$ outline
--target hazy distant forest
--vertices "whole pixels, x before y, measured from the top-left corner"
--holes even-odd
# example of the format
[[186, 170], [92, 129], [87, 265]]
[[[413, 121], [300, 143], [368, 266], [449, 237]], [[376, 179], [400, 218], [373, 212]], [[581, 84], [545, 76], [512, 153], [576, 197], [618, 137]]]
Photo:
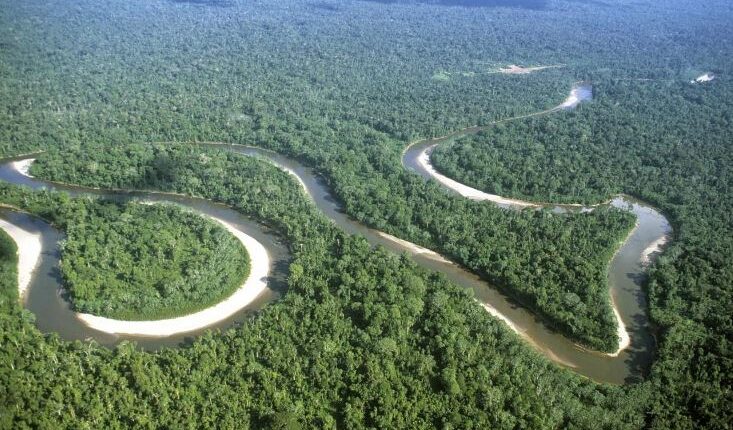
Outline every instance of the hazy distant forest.
[[[534, 0], [338, 1], [152, 0], [0, 1], [0, 156], [13, 156], [44, 149], [37, 175], [100, 187], [152, 188], [196, 195], [225, 203], [275, 229], [292, 252], [287, 293], [236, 328], [207, 334], [182, 347], [147, 353], [126, 342], [111, 349], [89, 342], [69, 342], [34, 328], [33, 315], [17, 302], [14, 242], [0, 231], [0, 428], [575, 428], [728, 428], [733, 420], [733, 111], [733, 6], [727, 1]], [[645, 381], [624, 386], [600, 385], [546, 359], [477, 305], [470, 295], [439, 275], [339, 230], [312, 205], [291, 177], [264, 162], [207, 149], [208, 165], [199, 162], [202, 151], [186, 146], [157, 146], [155, 142], [221, 141], [264, 147], [298, 159], [319, 172], [351, 218], [443, 253], [518, 297], [541, 318], [577, 341], [602, 351], [614, 349], [614, 322], [602, 292], [607, 290], [604, 274], [613, 246], [633, 226], [633, 216], [618, 210], [560, 217], [544, 213], [513, 213], [457, 197], [404, 169], [399, 158], [408, 143], [476, 124], [550, 108], [563, 100], [574, 81], [592, 81], [595, 99], [573, 111], [508, 123], [439, 148], [434, 156], [435, 167], [456, 180], [502, 195], [560, 202], [598, 202], [622, 191], [660, 207], [674, 225], [674, 240], [651, 270], [645, 287], [657, 340], [657, 355]], [[1, 183], [0, 200], [58, 222], [77, 204], [56, 193], [32, 191]], [[495, 72], [508, 64], [561, 66], [521, 76]], [[717, 77], [704, 85], [689, 82], [706, 71]], [[571, 313], [561, 305], [570, 297], [581, 304]]]

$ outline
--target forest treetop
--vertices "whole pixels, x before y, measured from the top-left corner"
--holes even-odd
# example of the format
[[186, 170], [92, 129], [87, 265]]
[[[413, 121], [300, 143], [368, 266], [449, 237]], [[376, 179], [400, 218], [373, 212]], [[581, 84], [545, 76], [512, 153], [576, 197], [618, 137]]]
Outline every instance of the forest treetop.
[[[261, 426], [296, 422], [306, 427], [603, 428], [726, 428], [731, 421], [731, 325], [733, 284], [730, 156], [733, 53], [730, 1], [715, 0], [701, 4], [690, 0], [602, 2], [549, 1], [540, 9], [508, 7], [463, 8], [421, 3], [398, 4], [344, 1], [331, 8], [310, 1], [231, 1], [229, 7], [162, 1], [81, 1], [74, 3], [32, 0], [2, 3], [0, 15], [0, 152], [8, 156], [40, 149], [110, 150], [155, 141], [225, 141], [266, 147], [297, 158], [318, 170], [352, 217], [403, 238], [444, 252], [486, 276], [498, 275], [507, 287], [537, 284], [516, 281], [515, 275], [531, 267], [522, 259], [555, 245], [554, 233], [582, 225], [593, 237], [611, 237], [625, 228], [624, 215], [542, 220], [525, 215], [502, 215], [486, 205], [463, 202], [401, 168], [399, 154], [410, 141], [557, 105], [573, 82], [590, 79], [594, 83], [595, 101], [579, 110], [507, 127], [506, 135], [532, 139], [539, 133], [547, 138], [546, 159], [497, 154], [495, 159], [516, 166], [541, 166], [545, 171], [513, 179], [518, 192], [533, 193], [526, 185], [554, 177], [557, 199], [570, 183], [588, 200], [610, 191], [628, 190], [662, 208], [674, 223], [675, 239], [651, 273], [647, 287], [650, 315], [658, 329], [658, 358], [645, 383], [623, 389], [586, 382], [536, 356], [451, 284], [330, 228], [285, 174], [233, 158], [225, 161], [234, 170], [200, 170], [190, 153], [171, 159], [193, 178], [188, 183], [159, 167], [149, 185], [206, 193], [272, 223], [296, 250], [288, 294], [238, 329], [197, 339], [187, 348], [148, 355], [124, 345], [113, 351], [41, 336], [5, 289], [0, 325], [0, 388], [12, 414], [2, 414], [3, 426], [180, 427], [205, 426]], [[548, 259], [537, 268], [573, 273], [592, 246], [607, 249], [600, 240], [577, 244], [559, 242], [566, 260]], [[486, 74], [487, 68], [510, 64], [563, 64], [567, 66], [526, 75]], [[571, 153], [587, 171], [577, 174], [545, 162]], [[3, 187], [3, 198], [54, 203]], [[716, 74], [716, 80], [700, 85], [688, 82], [706, 71]], [[2, 269], [12, 276], [12, 255], [6, 254]], [[525, 240], [508, 240], [516, 230], [531, 233]], [[450, 75], [448, 80], [432, 79], [441, 70]], [[508, 264], [490, 257], [511, 254]], [[603, 261], [593, 262], [595, 280]], [[487, 219], [503, 228], [490, 230]]]
[[240, 286], [248, 274], [249, 262], [247, 252], [243, 245], [220, 225], [201, 216], [171, 205], [161, 204], [120, 203], [81, 200], [85, 210], [80, 210], [65, 223], [66, 239], [62, 248], [61, 273], [73, 306], [79, 312], [125, 320], [140, 320], [161, 319], [179, 316], [206, 308], [224, 299]]

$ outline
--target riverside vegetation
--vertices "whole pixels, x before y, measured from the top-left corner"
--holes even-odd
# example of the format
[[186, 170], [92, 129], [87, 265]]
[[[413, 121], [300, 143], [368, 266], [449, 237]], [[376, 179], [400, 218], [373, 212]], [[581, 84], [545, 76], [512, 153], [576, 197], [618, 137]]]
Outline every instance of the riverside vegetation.
[[[270, 224], [288, 240], [294, 253], [287, 294], [240, 327], [201, 336], [187, 347], [146, 354], [125, 341], [112, 350], [86, 342], [64, 342], [54, 335], [44, 336], [32, 327], [33, 316], [17, 304], [17, 288], [12, 282], [4, 293], [3, 350], [0, 362], [8, 363], [4, 395], [14, 406], [2, 417], [14, 426], [85, 425], [92, 427], [128, 424], [139, 427], [262, 426], [430, 427], [439, 423], [448, 426], [540, 427], [567, 424], [588, 427], [603, 422], [608, 427], [641, 425], [638, 399], [650, 396], [643, 385], [634, 387], [634, 402], [621, 387], [600, 385], [550, 363], [473, 301], [470, 295], [435, 274], [426, 273], [404, 258], [371, 247], [363, 238], [345, 235], [318, 212], [288, 175], [263, 162], [236, 154], [215, 151], [207, 156], [225, 161], [227, 169], [214, 176], [206, 173], [211, 164], [201, 165], [201, 148], [165, 146], [161, 151], [177, 161], [163, 170], [143, 169], [159, 179], [155, 188], [165, 191], [179, 191], [192, 177], [202, 182], [199, 195], [229, 204], [248, 215]], [[56, 223], [74, 202], [60, 192], [36, 192], [0, 183], [0, 199]], [[27, 362], [25, 357], [37, 355], [56, 357], [56, 361]], [[204, 398], [212, 409], [201, 415], [197, 411]], [[106, 412], [110, 407], [122, 412], [124, 419]], [[125, 159], [118, 148], [116, 162]], [[476, 395], [489, 403], [475, 403]]]
[[[413, 225], [422, 228], [416, 238], [435, 249], [440, 249], [500, 285], [505, 285], [519, 298], [549, 317], [551, 321], [574, 337], [595, 348], [612, 351], [617, 348], [616, 322], [608, 304], [608, 287], [606, 281], [606, 268], [612, 253], [633, 225], [633, 216], [616, 210], [600, 210], [591, 215], [581, 214], [555, 217], [547, 212], [509, 212], [490, 206], [450, 197], [435, 187], [424, 188], [404, 197], [407, 201], [426, 208]], [[33, 169], [35, 175], [57, 181], [112, 188], [135, 188], [172, 183], [173, 191], [200, 196], [212, 185], [195, 178], [211, 176], [215, 172], [226, 172], [233, 175], [227, 182], [236, 181], [236, 167], [232, 165], [233, 155], [186, 147], [139, 145], [119, 146], [102, 151], [88, 145], [51, 151], [40, 156]], [[380, 196], [384, 204], [398, 207], [403, 205], [400, 193]], [[371, 217], [347, 205], [347, 210], [366, 220]], [[397, 228], [383, 225], [384, 229], [397, 234], [403, 232]], [[432, 241], [424, 241], [424, 232], [431, 232]], [[374, 212], [374, 208], [359, 207]]]
[[[48, 155], [48, 174], [68, 175], [69, 182], [103, 181], [79, 161], [51, 168], [65, 154], [115, 150], [121, 162], [95, 155], [110, 167], [150, 150], [156, 161], [123, 178], [126, 184], [195, 193], [224, 202], [276, 228], [294, 251], [287, 294], [238, 328], [197, 338], [190, 346], [150, 354], [124, 343], [111, 350], [38, 333], [11, 286], [3, 292], [0, 369], [3, 426], [160, 427], [237, 426], [515, 428], [725, 428], [731, 421], [731, 245], [729, 152], [731, 103], [730, 44], [713, 42], [730, 37], [730, 11], [725, 2], [713, 1], [702, 12], [694, 2], [674, 0], [673, 5], [637, 2], [622, 8], [593, 3], [539, 2], [539, 8], [451, 8], [444, 5], [359, 2], [228, 2], [216, 8], [201, 2], [79, 2], [73, 7], [34, 0], [4, 3], [0, 11], [1, 88], [0, 151], [8, 156], [40, 149], [64, 149]], [[596, 384], [549, 363], [442, 277], [422, 272], [405, 260], [371, 248], [362, 239], [343, 235], [312, 208], [292, 179], [263, 163], [212, 153], [221, 169], [202, 169], [199, 151], [145, 149], [140, 142], [214, 140], [256, 145], [296, 157], [319, 170], [351, 216], [379, 229], [442, 252], [519, 296], [547, 322], [599, 349], [609, 349], [615, 339], [608, 303], [595, 301], [605, 284], [600, 277], [616, 242], [634, 222], [626, 213], [615, 211], [559, 217], [543, 212], [510, 213], [454, 197], [401, 168], [399, 154], [409, 141], [557, 105], [573, 81], [593, 81], [596, 101], [578, 111], [510, 125], [511, 136], [533, 136], [536, 123], [562, 140], [568, 129], [587, 137], [579, 160], [598, 180], [578, 180], [587, 173], [553, 167], [553, 185], [545, 191], [530, 187], [544, 172], [510, 178], [518, 194], [553, 196], [556, 201], [601, 200], [622, 189], [652, 202], [670, 215], [676, 229], [673, 243], [651, 271], [647, 289], [651, 317], [658, 329], [658, 356], [645, 382], [622, 388]], [[567, 65], [522, 76], [451, 73], [446, 81], [431, 79], [437, 71], [478, 72], [497, 63]], [[48, 215], [60, 196], [3, 187], [3, 201], [26, 207], [33, 201]], [[567, 306], [541, 308], [536, 282], [543, 282], [551, 303], [560, 304], [573, 292], [588, 310], [566, 317]], [[562, 280], [574, 272], [593, 290], [583, 297]], [[709, 69], [720, 78], [704, 85], [689, 85], [689, 79]], [[554, 161], [570, 153], [560, 141], [556, 155], [549, 136], [545, 150]], [[623, 162], [609, 171], [601, 153]], [[584, 231], [577, 243], [562, 234]], [[580, 118], [613, 136], [602, 137]], [[188, 162], [190, 176], [176, 175]], [[509, 154], [496, 156], [506, 167]]]
[[116, 319], [133, 320], [161, 319], [187, 314], [210, 306], [222, 300], [239, 287], [248, 274], [249, 261], [244, 246], [223, 228], [200, 216], [169, 205], [144, 205], [136, 203], [121, 204], [94, 200], [75, 199], [77, 207], [71, 210], [59, 227], [66, 231], [67, 237], [62, 247], [61, 272], [73, 306], [77, 311]]

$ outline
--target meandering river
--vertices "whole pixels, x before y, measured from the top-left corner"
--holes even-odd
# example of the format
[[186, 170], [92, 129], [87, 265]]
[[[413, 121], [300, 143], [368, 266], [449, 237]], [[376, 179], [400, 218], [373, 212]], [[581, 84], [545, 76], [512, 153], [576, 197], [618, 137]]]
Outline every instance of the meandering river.
[[177, 346], [201, 334], [206, 330], [216, 328], [226, 328], [244, 320], [255, 311], [281, 295], [286, 287], [286, 279], [290, 256], [285, 245], [266, 227], [254, 222], [235, 210], [207, 200], [157, 192], [127, 192], [100, 190], [82, 187], [60, 185], [25, 176], [16, 167], [12, 158], [0, 165], [0, 180], [37, 189], [45, 188], [65, 191], [74, 196], [87, 195], [101, 196], [111, 200], [122, 201], [137, 200], [147, 202], [158, 202], [178, 204], [203, 215], [223, 221], [230, 226], [247, 234], [264, 246], [270, 259], [269, 275], [266, 280], [268, 287], [253, 301], [239, 311], [215, 323], [202, 328], [166, 336], [151, 336], [107, 333], [93, 328], [73, 309], [63, 293], [59, 268], [59, 241], [64, 238], [62, 233], [37, 217], [5, 208], [0, 208], [0, 217], [28, 232], [40, 234], [42, 246], [42, 253], [39, 265], [34, 272], [29, 286], [23, 298], [25, 307], [35, 314], [36, 324], [41, 331], [58, 333], [62, 338], [69, 340], [80, 340], [93, 339], [104, 345], [112, 345], [124, 340], [135, 340], [142, 348], [157, 349], [164, 346]]
[[[491, 307], [509, 321], [529, 343], [552, 360], [557, 362], [595, 380], [620, 384], [637, 380], [643, 376], [653, 358], [654, 340], [649, 331], [645, 297], [641, 287], [646, 267], [642, 264], [642, 257], [649, 245], [670, 233], [671, 228], [665, 217], [653, 208], [627, 196], [616, 197], [610, 204], [620, 208], [631, 210], [637, 217], [637, 226], [615, 255], [609, 267], [609, 283], [611, 287], [611, 295], [622, 321], [630, 335], [630, 345], [615, 356], [584, 349], [557, 332], [550, 329], [533, 314], [474, 274], [429, 250], [370, 228], [352, 219], [341, 211], [340, 206], [325, 184], [312, 170], [296, 161], [270, 151], [237, 145], [211, 144], [251, 156], [256, 156], [268, 161], [297, 176], [309, 195], [320, 210], [340, 227], [349, 233], [363, 235], [372, 245], [379, 245], [398, 253], [405, 253], [423, 268], [442, 273], [458, 285], [473, 290], [478, 301]], [[432, 178], [418, 167], [415, 160], [419, 153], [417, 149], [437, 142], [430, 140], [414, 145], [405, 152], [404, 162], [406, 167]], [[591, 209], [573, 205], [553, 205], [558, 212]]]
[[[362, 235], [373, 245], [379, 245], [398, 253], [405, 253], [423, 268], [442, 273], [456, 284], [474, 291], [476, 299], [494, 314], [499, 316], [540, 352], [554, 361], [594, 380], [620, 384], [634, 381], [642, 378], [653, 357], [654, 340], [649, 331], [645, 298], [641, 286], [646, 271], [641, 259], [650, 246], [672, 231], [664, 216], [650, 206], [626, 196], [618, 196], [609, 204], [632, 211], [637, 217], [637, 226], [615, 255], [609, 266], [610, 293], [619, 317], [630, 337], [630, 345], [614, 356], [584, 349], [548, 327], [534, 315], [472, 273], [451, 262], [432, 251], [373, 229], [353, 220], [341, 211], [340, 206], [328, 188], [314, 171], [296, 161], [271, 151], [239, 145], [210, 143], [204, 144], [263, 159], [294, 175], [319, 209], [337, 225], [348, 233]], [[37, 325], [45, 332], [57, 332], [65, 339], [85, 339], [91, 337], [106, 345], [117, 342], [120, 338], [91, 330], [76, 319], [67, 302], [59, 296], [58, 251], [57, 243], [61, 235], [48, 225], [29, 215], [3, 210], [0, 215], [14, 223], [42, 233], [44, 254], [41, 263], [32, 280], [25, 306], [37, 315]], [[0, 166], [0, 180], [36, 188], [54, 188], [76, 194], [92, 194], [117, 199], [137, 198], [178, 203], [202, 213], [224, 219], [247, 232], [264, 244], [276, 264], [270, 283], [272, 290], [281, 292], [289, 258], [284, 247], [267, 230], [233, 210], [205, 200], [150, 192], [110, 192], [70, 186], [59, 186], [24, 176], [7, 163]], [[480, 132], [484, 127], [471, 127], [441, 138], [424, 140], [409, 146], [402, 157], [404, 166], [431, 180], [437, 179], [435, 171], [430, 172], [428, 148], [466, 134]], [[593, 94], [588, 85], [576, 86], [564, 103], [552, 109], [503, 121], [550, 113], [573, 107]], [[162, 339], [150, 339], [128, 336], [148, 348], [173, 345], [200, 332], [193, 332]], [[226, 327], [243, 318], [252, 310], [273, 299], [276, 294], [272, 292], [260, 298], [258, 303], [213, 327]], [[556, 211], [593, 210], [573, 205], [552, 205]], [[537, 205], [530, 202], [507, 201], [499, 203], [508, 208]]]

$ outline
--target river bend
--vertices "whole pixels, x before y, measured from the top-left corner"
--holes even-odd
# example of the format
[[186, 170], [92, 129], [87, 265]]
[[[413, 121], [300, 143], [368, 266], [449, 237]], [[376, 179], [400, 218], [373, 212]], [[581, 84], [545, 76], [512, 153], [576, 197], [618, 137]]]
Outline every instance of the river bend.
[[[608, 204], [631, 211], [637, 216], [637, 226], [622, 245], [609, 266], [610, 295], [618, 316], [630, 337], [630, 344], [614, 356], [584, 349], [557, 332], [550, 329], [534, 315], [479, 277], [433, 251], [368, 227], [352, 219], [342, 212], [338, 202], [318, 175], [311, 169], [290, 158], [267, 150], [234, 144], [216, 143], [198, 143], [258, 158], [271, 163], [293, 175], [323, 214], [348, 233], [362, 235], [371, 243], [408, 256], [423, 268], [442, 273], [453, 282], [474, 292], [477, 300], [490, 312], [505, 322], [538, 351], [554, 361], [596, 381], [620, 384], [640, 380], [653, 358], [654, 339], [649, 330], [645, 297], [641, 287], [649, 254], [657, 250], [655, 245], [671, 233], [671, 227], [665, 217], [649, 205], [626, 196], [617, 196]], [[69, 317], [68, 303], [59, 297], [58, 253], [57, 242], [61, 237], [58, 232], [35, 218], [15, 212], [2, 211], [0, 217], [42, 233], [44, 254], [41, 263], [32, 280], [26, 306], [38, 316], [37, 324], [41, 330], [58, 332], [66, 339], [81, 339], [92, 337], [106, 344], [117, 342], [120, 338], [94, 332]], [[232, 209], [205, 200], [150, 192], [111, 192], [71, 186], [60, 186], [23, 176], [7, 163], [0, 167], [0, 180], [36, 188], [54, 188], [74, 194], [92, 194], [110, 198], [157, 200], [179, 203], [205, 214], [211, 214], [239, 226], [265, 244], [275, 261], [276, 270], [271, 283], [273, 289], [281, 291], [288, 262], [287, 253], [274, 236]], [[429, 179], [436, 180], [439, 173], [429, 167], [429, 150], [439, 144], [464, 135], [481, 131], [487, 127], [471, 127], [440, 138], [423, 140], [410, 145], [403, 154], [403, 166]], [[592, 91], [587, 85], [575, 86], [569, 97], [561, 105], [545, 111], [499, 121], [503, 122], [570, 109], [591, 96]], [[198, 332], [162, 339], [133, 338], [145, 346], [153, 348], [163, 345], [174, 345]], [[545, 205], [493, 196], [502, 200], [496, 203], [508, 208]], [[577, 205], [551, 205], [556, 212], [593, 210]], [[215, 327], [226, 327], [243, 318], [250, 310], [245, 310], [229, 320], [219, 323]], [[260, 301], [259, 306], [275, 297], [273, 293]], [[56, 310], [49, 314], [44, 313], [50, 308]], [[481, 190], [471, 189], [477, 196]]]

